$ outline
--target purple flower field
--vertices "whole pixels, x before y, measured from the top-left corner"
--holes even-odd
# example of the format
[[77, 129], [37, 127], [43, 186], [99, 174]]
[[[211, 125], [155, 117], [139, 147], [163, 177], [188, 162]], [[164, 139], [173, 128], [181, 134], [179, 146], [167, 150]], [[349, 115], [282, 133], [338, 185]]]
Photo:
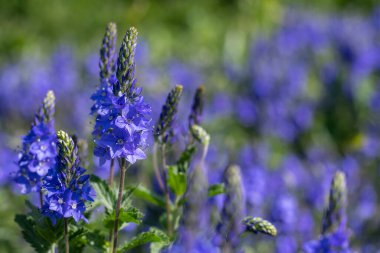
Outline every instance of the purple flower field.
[[[0, 252], [115, 252], [274, 253], [380, 253], [380, 8], [367, 13], [315, 11], [284, 7], [281, 18], [269, 29], [257, 29], [239, 45], [238, 31], [226, 39], [223, 55], [217, 64], [211, 63], [213, 58], [194, 46], [188, 45], [194, 52], [194, 58], [173, 54], [157, 60], [157, 45], [152, 43], [147, 31], [132, 23], [111, 22], [102, 24], [103, 34], [82, 53], [73, 42], [57, 43], [50, 52], [40, 53], [32, 49], [0, 63], [0, 216]], [[235, 50], [245, 52], [238, 62], [228, 55]], [[194, 60], [197, 54], [211, 58], [202, 62]]]

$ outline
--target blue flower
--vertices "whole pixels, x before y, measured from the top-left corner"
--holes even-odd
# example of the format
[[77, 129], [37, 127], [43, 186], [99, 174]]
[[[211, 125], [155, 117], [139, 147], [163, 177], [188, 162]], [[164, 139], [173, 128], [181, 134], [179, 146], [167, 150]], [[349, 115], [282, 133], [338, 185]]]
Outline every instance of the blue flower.
[[56, 148], [56, 139], [54, 127], [54, 121], [53, 117], [54, 113], [54, 104], [55, 98], [53, 92], [49, 91], [46, 96], [41, 107], [35, 117], [33, 125], [27, 135], [23, 137], [22, 147], [17, 164], [18, 164], [19, 168], [14, 178], [15, 182], [21, 186], [21, 193], [27, 193], [31, 191], [39, 191], [40, 189], [42, 180], [55, 165], [55, 161], [57, 153]]
[[99, 63], [100, 71], [100, 86], [97, 90], [90, 98], [95, 102], [91, 109], [92, 114], [98, 113], [98, 111], [106, 107], [111, 105], [111, 100], [110, 95], [112, 94], [112, 90], [111, 79], [115, 77], [114, 75], [115, 69], [115, 52], [117, 32], [116, 25], [113, 23], [109, 23], [106, 29], [105, 35], [104, 35], [100, 52], [100, 59]]
[[89, 181], [89, 175], [85, 175], [85, 169], [79, 166], [79, 160], [76, 147], [72, 139], [63, 131], [59, 131], [57, 134], [58, 140], [59, 154], [57, 158], [57, 170], [50, 170], [49, 174], [44, 179], [42, 187], [46, 195], [45, 198], [45, 205], [43, 206], [42, 213], [51, 219], [54, 224], [58, 218], [59, 219], [73, 217], [76, 222], [82, 219], [87, 221], [84, 215], [86, 208], [86, 203], [94, 201], [93, 197], [94, 194]]
[[338, 231], [328, 234], [322, 236], [317, 240], [311, 241], [305, 244], [303, 249], [307, 253], [350, 253], [348, 237], [347, 231], [339, 230]]
[[107, 97], [103, 100], [98, 99], [99, 107], [98, 105], [97, 117], [93, 134], [95, 142], [94, 154], [99, 157], [102, 165], [107, 160], [118, 158], [124, 158], [130, 163], [134, 164], [137, 160], [146, 158], [144, 151], [147, 145], [147, 138], [150, 131], [151, 109], [141, 94], [142, 89], [139, 87], [135, 87], [136, 80], [134, 77], [134, 51], [136, 46], [137, 32], [133, 27], [127, 31], [122, 44], [118, 60], [116, 75], [111, 75], [109, 81], [113, 89], [108, 88], [99, 95]]

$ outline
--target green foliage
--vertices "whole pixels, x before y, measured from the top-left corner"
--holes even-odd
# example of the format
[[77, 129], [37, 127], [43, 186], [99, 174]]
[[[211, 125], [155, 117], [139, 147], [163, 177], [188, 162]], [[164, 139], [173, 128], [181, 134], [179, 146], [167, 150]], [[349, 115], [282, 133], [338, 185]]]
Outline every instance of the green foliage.
[[[69, 239], [70, 245], [69, 243], [70, 248], [70, 252], [78, 252], [76, 253], [82, 252], [87, 243], [87, 239], [86, 236], [87, 230], [83, 228], [79, 228], [75, 226], [69, 226]], [[64, 240], [61, 240], [59, 244], [58, 245], [59, 252], [64, 252], [65, 250], [65, 245]]]
[[87, 243], [87, 245], [95, 249], [99, 250], [103, 252], [106, 250], [106, 241], [104, 235], [99, 230], [96, 230], [92, 231], [88, 231], [86, 235]]
[[181, 196], [186, 192], [187, 184], [187, 177], [186, 172], [180, 171], [177, 165], [171, 165], [173, 166], [168, 166], [168, 184], [170, 188], [176, 196]]
[[28, 201], [26, 201], [26, 205], [30, 208], [30, 211], [27, 215], [19, 214], [15, 216], [15, 221], [19, 226], [21, 228], [23, 237], [36, 251], [40, 253], [47, 252], [50, 250], [50, 247], [61, 239], [63, 235], [63, 230], [62, 223], [58, 222], [55, 226], [51, 223], [50, 219], [42, 215], [39, 210], [35, 207]]
[[36, 251], [41, 253], [46, 252], [48, 252], [50, 244], [44, 237], [34, 232], [36, 224], [33, 219], [29, 216], [25, 215], [16, 215], [15, 218], [15, 222], [19, 225], [22, 230], [22, 234], [24, 238]]
[[220, 194], [224, 194], [225, 192], [225, 185], [222, 183], [218, 183], [220, 184], [214, 184], [210, 186], [209, 185], [208, 191], [208, 195], [209, 197], [213, 197]]
[[[94, 175], [91, 175], [90, 179], [92, 187], [93, 187], [96, 192], [96, 202], [101, 203], [99, 204], [104, 205], [107, 210], [112, 210], [115, 206], [116, 200], [116, 196], [113, 190], [111, 190], [109, 186], [105, 181]], [[96, 204], [97, 203], [93, 204], [96, 205]]]
[[185, 194], [187, 187], [187, 173], [189, 166], [191, 160], [196, 150], [195, 146], [190, 145], [186, 148], [175, 165], [168, 166], [168, 184], [173, 193], [177, 196], [182, 196]]
[[119, 247], [118, 252], [120, 253], [144, 244], [150, 243], [154, 244], [153, 248], [156, 250], [150, 252], [158, 252], [160, 251], [156, 251], [166, 245], [169, 245], [170, 241], [169, 237], [162, 231], [158, 229], [154, 228], [150, 228], [150, 230], [146, 232], [143, 232], [134, 237], [126, 243]]
[[149, 203], [159, 207], [165, 208], [165, 200], [160, 196], [151, 191], [145, 187], [141, 185], [140, 185], [136, 187], [133, 193], [135, 197], [146, 201], [149, 202]]
[[189, 145], [181, 155], [179, 159], [176, 164], [177, 164], [179, 173], [180, 172], [187, 172], [190, 162], [196, 150], [196, 147], [191, 145]]
[[[123, 225], [125, 225], [129, 223], [141, 224], [142, 219], [144, 215], [141, 211], [136, 208], [131, 206], [132, 207], [130, 207], [126, 209], [122, 208], [120, 209], [119, 218], [119, 229], [123, 227]], [[116, 215], [114, 210], [113, 212], [107, 215], [106, 216], [103, 222], [105, 227], [109, 229], [113, 228], [115, 220]]]

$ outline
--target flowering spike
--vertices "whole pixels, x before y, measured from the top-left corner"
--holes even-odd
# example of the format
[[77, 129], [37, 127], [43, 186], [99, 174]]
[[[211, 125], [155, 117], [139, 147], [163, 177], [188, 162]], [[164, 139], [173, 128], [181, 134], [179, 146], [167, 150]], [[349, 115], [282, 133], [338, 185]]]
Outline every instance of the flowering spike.
[[323, 222], [322, 230], [322, 234], [334, 231], [339, 228], [346, 228], [346, 216], [347, 196], [346, 181], [344, 173], [341, 171], [337, 171], [332, 181], [331, 186], [329, 198], [329, 203], [324, 215]]
[[114, 92], [115, 96], [120, 91], [123, 93], [130, 93], [130, 88], [134, 86], [135, 80], [135, 52], [137, 44], [137, 37], [138, 33], [136, 28], [132, 27], [127, 30], [127, 31], [122, 42], [117, 63], [117, 68], [116, 75], [119, 83], [114, 86]]
[[192, 125], [197, 124], [195, 125], [200, 125], [202, 118], [203, 109], [204, 105], [204, 93], [205, 89], [203, 85], [201, 86], [199, 86], [196, 91], [193, 100], [193, 102], [190, 115], [189, 118], [189, 123], [190, 129]]
[[345, 176], [343, 172], [337, 170], [332, 181], [331, 186], [328, 206], [323, 217], [322, 234], [317, 240], [310, 241], [304, 244], [304, 251], [308, 253], [321, 252], [350, 252], [349, 243], [349, 234], [346, 227], [346, 215], [345, 211], [347, 204], [347, 193]]
[[40, 189], [42, 180], [55, 165], [57, 152], [56, 147], [56, 137], [54, 127], [54, 113], [55, 99], [53, 91], [49, 91], [46, 96], [39, 110], [35, 115], [34, 122], [28, 134], [23, 137], [22, 144], [22, 150], [19, 155], [18, 163], [19, 169], [16, 174], [14, 179], [16, 183], [20, 185], [22, 193], [27, 193], [31, 191], [39, 191]]
[[177, 109], [179, 101], [181, 97], [183, 89], [183, 85], [176, 85], [170, 92], [167, 97], [165, 104], [163, 105], [161, 113], [158, 122], [156, 123], [154, 135], [156, 141], [161, 143], [165, 143], [167, 142], [170, 135], [171, 130], [175, 115], [177, 113]]
[[58, 158], [58, 169], [61, 170], [70, 170], [73, 166], [77, 165], [78, 159], [78, 153], [77, 148], [72, 138], [65, 132], [61, 130], [60, 129], [57, 133], [57, 145], [59, 149]]
[[103, 38], [102, 45], [100, 51], [100, 59], [99, 63], [100, 71], [100, 78], [103, 79], [109, 78], [112, 73], [114, 72], [115, 64], [115, 54], [117, 31], [116, 24], [111, 22], [107, 26], [105, 34]]
[[86, 221], [84, 214], [86, 210], [86, 203], [89, 201], [93, 201], [93, 190], [90, 185], [89, 180], [89, 175], [84, 174], [86, 170], [79, 166], [79, 160], [77, 148], [72, 138], [64, 131], [61, 130], [57, 132], [57, 144], [59, 149], [59, 153], [57, 159], [58, 166], [56, 170], [51, 170], [45, 178], [42, 186], [46, 194], [46, 199], [44, 202], [42, 213], [51, 219], [54, 224], [58, 218], [59, 219], [73, 217], [77, 223], [81, 218]]
[[41, 122], [48, 123], [52, 121], [54, 117], [55, 109], [55, 96], [53, 92], [54, 91], [49, 90], [46, 95], [43, 101], [43, 103], [35, 117], [35, 120], [34, 125], [38, 125]]
[[219, 234], [225, 239], [222, 243], [223, 247], [231, 248], [231, 250], [237, 250], [236, 248], [239, 244], [239, 236], [241, 232], [241, 221], [244, 215], [244, 194], [242, 184], [242, 179], [241, 174], [240, 167], [236, 165], [232, 165], [227, 167], [224, 173], [225, 195], [225, 199], [222, 211], [222, 221], [218, 228]]
[[246, 230], [252, 232], [256, 234], [259, 233], [268, 234], [266, 235], [276, 236], [277, 234], [277, 230], [275, 226], [269, 222], [259, 217], [253, 217], [249, 216], [245, 218], [244, 217], [243, 223], [246, 227]]
[[203, 128], [198, 125], [192, 125], [191, 128], [191, 132], [194, 138], [202, 144], [204, 145], [208, 145], [210, 141], [210, 136]]

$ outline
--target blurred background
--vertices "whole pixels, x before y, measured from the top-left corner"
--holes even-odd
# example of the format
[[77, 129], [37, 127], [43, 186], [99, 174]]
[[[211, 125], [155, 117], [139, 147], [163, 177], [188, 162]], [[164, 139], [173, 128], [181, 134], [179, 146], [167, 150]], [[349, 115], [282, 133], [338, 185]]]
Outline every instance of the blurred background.
[[[184, 85], [184, 96], [180, 106], [180, 122], [186, 122], [195, 88], [203, 84], [207, 90], [203, 125], [211, 135], [211, 145], [207, 160], [210, 184], [219, 182], [224, 168], [231, 162], [239, 164], [243, 172], [247, 213], [256, 216], [260, 215], [276, 224], [280, 235], [275, 239], [249, 237], [245, 243], [247, 252], [298, 252], [303, 243], [317, 237], [320, 232], [321, 220], [332, 176], [338, 168], [346, 172], [349, 191], [348, 223], [351, 230], [351, 245], [355, 252], [380, 252], [380, 213], [378, 201], [380, 189], [380, 9], [375, 0], [323, 0], [319, 1], [291, 0], [234, 0], [155, 1], [151, 0], [126, 1], [76, 0], [57, 1], [27, 0], [0, 1], [0, 218], [0, 252], [33, 252], [23, 239], [13, 219], [15, 214], [24, 211], [23, 201], [31, 196], [20, 196], [17, 186], [12, 183], [12, 174], [16, 169], [17, 151], [38, 107], [47, 91], [53, 89], [57, 97], [56, 129], [64, 129], [84, 139], [89, 138], [93, 125], [89, 114], [92, 103], [90, 97], [98, 85], [98, 53], [107, 22], [114, 21], [118, 26], [118, 43], [128, 27], [135, 26], [139, 31], [139, 42], [137, 50], [137, 70], [138, 82], [144, 89], [143, 94], [152, 106], [155, 121], [169, 89], [178, 83]], [[133, 170], [133, 176], [147, 182], [151, 181], [151, 169], [148, 162]], [[104, 168], [99, 168], [96, 160], [90, 169], [99, 175], [108, 175]]]

